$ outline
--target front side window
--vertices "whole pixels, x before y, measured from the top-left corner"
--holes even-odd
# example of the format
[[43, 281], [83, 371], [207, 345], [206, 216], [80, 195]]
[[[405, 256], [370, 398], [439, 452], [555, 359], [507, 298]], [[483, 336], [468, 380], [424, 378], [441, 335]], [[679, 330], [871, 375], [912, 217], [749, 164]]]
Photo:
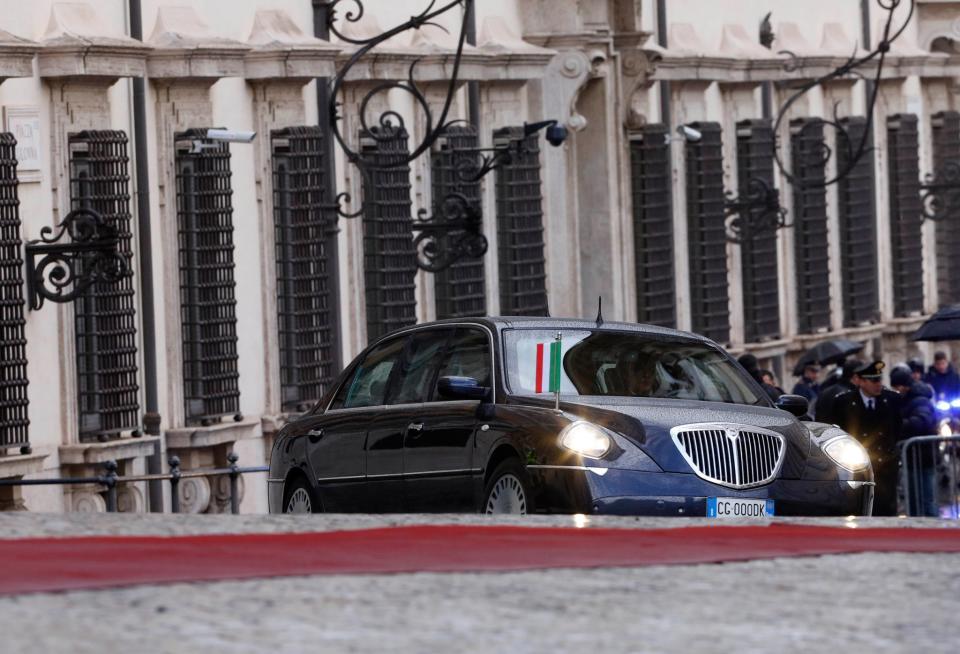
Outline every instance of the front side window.
[[[491, 382], [491, 367], [489, 338], [485, 332], [475, 329], [460, 328], [457, 332], [445, 357], [441, 366], [438, 378], [449, 376], [474, 378], [482, 386], [489, 386]], [[438, 394], [434, 393], [433, 400], [440, 400]]]
[[[664, 339], [639, 333], [586, 330], [561, 330], [560, 392], [567, 395], [641, 397], [710, 401], [752, 405], [764, 403], [741, 370], [720, 351], [694, 340]], [[508, 383], [511, 392], [522, 396], [549, 392], [550, 366], [550, 345], [556, 340], [557, 330], [515, 330], [504, 330], [504, 344]]]
[[367, 407], [383, 405], [391, 376], [401, 359], [406, 338], [398, 338], [382, 345], [370, 352], [354, 372], [350, 381], [342, 386], [330, 409]]
[[406, 341], [404, 361], [388, 394], [387, 403], [392, 405], [420, 403], [426, 400], [448, 340], [452, 333], [452, 329], [432, 330], [412, 334]]

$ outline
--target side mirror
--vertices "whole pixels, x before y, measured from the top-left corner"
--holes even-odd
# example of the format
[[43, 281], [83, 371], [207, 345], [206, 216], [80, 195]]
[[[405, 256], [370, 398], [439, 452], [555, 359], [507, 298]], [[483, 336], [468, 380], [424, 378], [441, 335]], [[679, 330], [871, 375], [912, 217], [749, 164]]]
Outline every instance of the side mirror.
[[446, 376], [440, 378], [438, 382], [438, 390], [440, 395], [446, 399], [457, 400], [484, 400], [488, 398], [491, 390], [489, 387], [481, 386], [477, 380], [469, 377]]
[[807, 399], [798, 395], [782, 395], [776, 402], [776, 407], [797, 417], [805, 416], [809, 410], [809, 403]]

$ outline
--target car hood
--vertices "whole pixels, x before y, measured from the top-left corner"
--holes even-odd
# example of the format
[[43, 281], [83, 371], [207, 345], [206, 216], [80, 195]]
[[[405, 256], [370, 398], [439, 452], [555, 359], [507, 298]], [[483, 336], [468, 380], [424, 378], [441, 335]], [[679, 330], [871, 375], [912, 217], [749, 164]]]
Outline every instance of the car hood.
[[602, 424], [634, 441], [664, 470], [670, 472], [692, 472], [672, 439], [670, 430], [677, 426], [704, 423], [727, 423], [768, 429], [784, 436], [787, 448], [781, 475], [788, 478], [800, 478], [813, 444], [809, 430], [792, 415], [776, 408], [684, 400], [605, 398], [585, 398], [564, 404], [564, 408], [586, 419]]

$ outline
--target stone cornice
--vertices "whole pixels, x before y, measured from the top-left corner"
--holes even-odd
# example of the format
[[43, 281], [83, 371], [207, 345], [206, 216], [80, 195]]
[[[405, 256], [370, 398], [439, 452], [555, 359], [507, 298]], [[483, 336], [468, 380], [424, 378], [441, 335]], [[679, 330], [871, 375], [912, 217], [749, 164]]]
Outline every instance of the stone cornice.
[[251, 49], [245, 56], [245, 75], [248, 80], [285, 79], [306, 81], [315, 78], [335, 76], [335, 60], [341, 49], [325, 41], [306, 36], [286, 13], [280, 10], [260, 10], [256, 14], [251, 35], [247, 42]]
[[0, 457], [0, 478], [5, 479], [20, 477], [39, 472], [43, 469], [43, 461], [49, 455], [44, 453], [32, 453], [34, 454]]
[[47, 31], [38, 51], [38, 71], [41, 78], [68, 78], [83, 77], [104, 78], [113, 80], [122, 77], [142, 77], [146, 72], [145, 60], [150, 48], [139, 41], [123, 36], [103, 35], [103, 25], [93, 8], [88, 3], [70, 3], [53, 5]]
[[211, 447], [246, 439], [254, 438], [260, 435], [261, 423], [261, 418], [253, 418], [238, 422], [226, 422], [206, 427], [189, 427], [165, 430], [167, 449], [183, 449]]
[[138, 458], [153, 455], [155, 445], [160, 439], [155, 436], [146, 436], [139, 438], [127, 438], [101, 443], [85, 443], [60, 446], [59, 450], [60, 464], [67, 465], [101, 464], [111, 460], [121, 460]]
[[33, 75], [33, 58], [39, 49], [39, 44], [16, 36], [0, 29], [0, 83], [8, 78], [29, 77]]
[[250, 50], [250, 46], [234, 40], [213, 35], [204, 21], [189, 7], [160, 7], [153, 35], [148, 42], [153, 48], [147, 63], [147, 72], [152, 79], [175, 78], [202, 78], [243, 77], [245, 73], [244, 57]]

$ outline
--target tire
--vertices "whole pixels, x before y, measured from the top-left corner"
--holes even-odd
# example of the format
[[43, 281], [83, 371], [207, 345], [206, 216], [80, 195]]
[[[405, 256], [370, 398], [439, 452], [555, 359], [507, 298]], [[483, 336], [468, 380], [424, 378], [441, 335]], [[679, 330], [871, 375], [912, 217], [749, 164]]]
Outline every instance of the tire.
[[485, 514], [492, 515], [504, 514], [525, 515], [533, 513], [533, 503], [530, 483], [526, 471], [518, 459], [509, 459], [500, 463], [491, 474], [484, 492], [484, 501], [480, 511]]
[[310, 487], [306, 479], [300, 476], [295, 476], [290, 481], [285, 490], [283, 505], [283, 513], [290, 514], [322, 513], [322, 507], [314, 492]]

